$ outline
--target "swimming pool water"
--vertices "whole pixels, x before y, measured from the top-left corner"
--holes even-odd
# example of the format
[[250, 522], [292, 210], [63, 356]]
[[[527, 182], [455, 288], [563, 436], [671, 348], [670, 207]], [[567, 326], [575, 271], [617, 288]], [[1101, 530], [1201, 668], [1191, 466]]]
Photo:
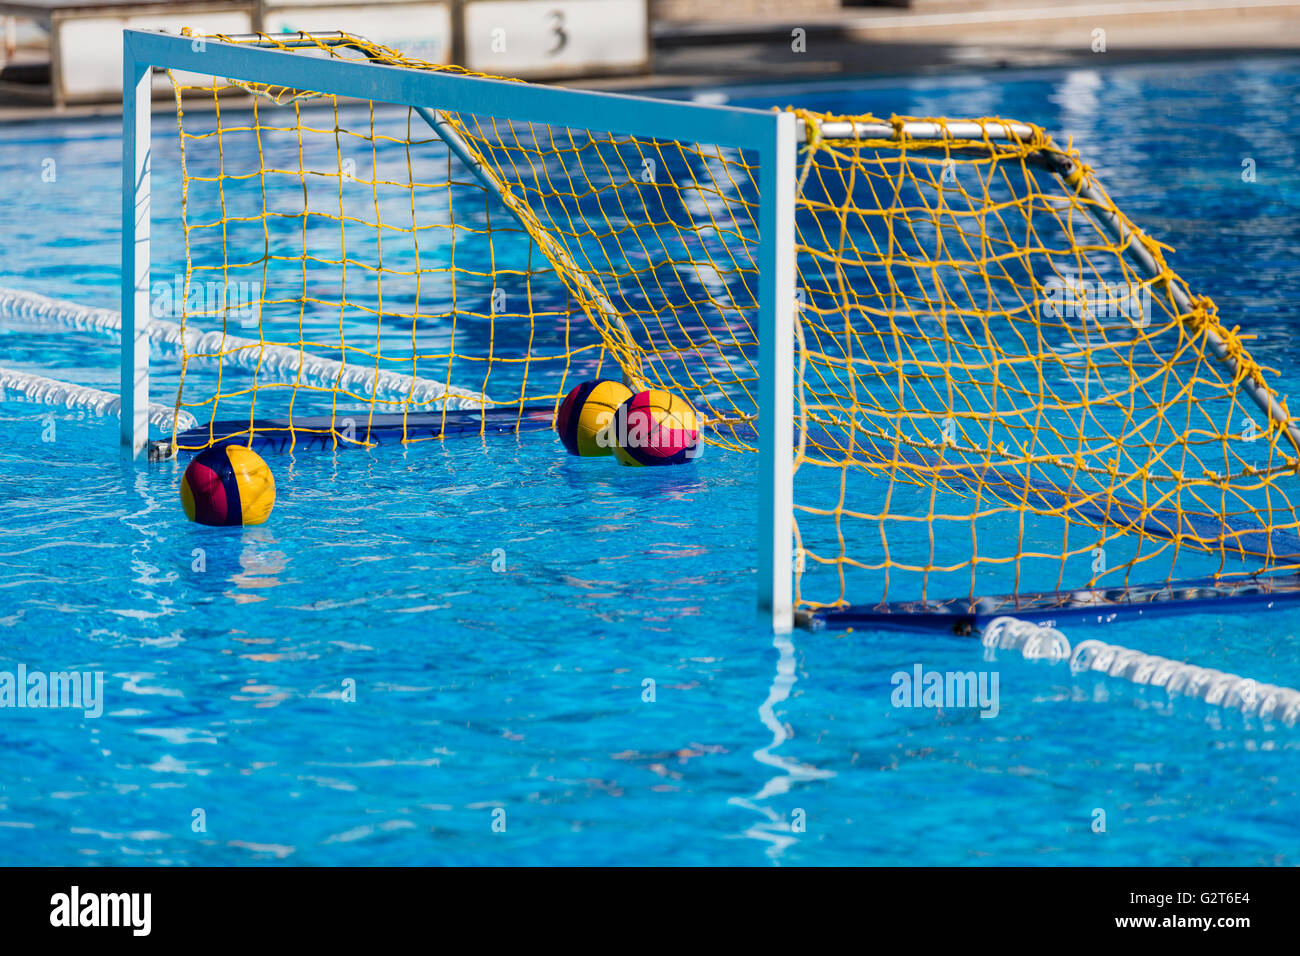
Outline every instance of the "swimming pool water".
[[[1266, 729], [1191, 701], [1165, 707], [1163, 695], [1010, 657], [989, 661], [973, 639], [906, 633], [805, 634], [773, 639], [754, 614], [754, 459], [712, 448], [694, 467], [651, 472], [565, 458], [545, 433], [270, 459], [279, 492], [273, 520], [257, 529], [209, 529], [186, 523], [175, 495], [181, 465], [131, 466], [118, 461], [115, 423], [14, 401], [0, 402], [0, 670], [103, 670], [106, 707], [98, 720], [70, 710], [0, 709], [0, 862], [12, 864], [710, 863], [1289, 864], [1300, 863], [1298, 729]], [[758, 106], [794, 102], [823, 111], [1008, 116], [1036, 122], [1079, 147], [1124, 211], [1176, 250], [1175, 267], [1249, 333], [1256, 358], [1300, 384], [1293, 341], [1300, 290], [1300, 165], [1288, 131], [1300, 117], [1300, 60], [1274, 59], [882, 81], [821, 87], [731, 90], [732, 102]], [[0, 167], [17, 186], [0, 210], [0, 284], [117, 307], [117, 122], [84, 120], [0, 128]], [[1284, 685], [1300, 686], [1296, 611], [1258, 615], [1194, 615], [1083, 634]], [[115, 390], [116, 342], [0, 327], [3, 364]], [[998, 673], [999, 715], [891, 707], [892, 675], [915, 667]], [[158, 115], [155, 189], [164, 190], [171, 117]], [[1254, 159], [1256, 182], [1242, 182], [1243, 159]], [[1093, 832], [1096, 809], [1106, 811], [1106, 832]]]

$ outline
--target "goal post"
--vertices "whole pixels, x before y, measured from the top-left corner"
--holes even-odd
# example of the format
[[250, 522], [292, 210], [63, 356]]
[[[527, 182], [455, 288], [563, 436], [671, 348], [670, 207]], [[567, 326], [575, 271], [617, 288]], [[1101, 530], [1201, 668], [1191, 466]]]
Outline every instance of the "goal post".
[[[998, 616], [1105, 621], [1236, 598], [1268, 603], [1300, 595], [1300, 520], [1294, 506], [1300, 435], [1272, 371], [1254, 359], [1240, 330], [1171, 268], [1165, 248], [1123, 215], [1079, 155], [1031, 123], [995, 118], [834, 116], [796, 108], [756, 110], [543, 87], [426, 63], [346, 34], [197, 38], [125, 32], [122, 372], [123, 444], [128, 453], [194, 451], [224, 441], [327, 448], [550, 427], [566, 390], [595, 376], [671, 391], [697, 408], [708, 446], [753, 455], [757, 602], [772, 627], [932, 627], [966, 631]], [[180, 213], [150, 225], [149, 75], [167, 69], [177, 101], [178, 192], [156, 207]], [[175, 393], [175, 421], [200, 422], [149, 443], [149, 341], [172, 351], [153, 388]], [[168, 251], [151, 268], [183, 280], [159, 301], [150, 279], [150, 245], [168, 229]]]
[[120, 385], [121, 407], [120, 428], [122, 451], [131, 458], [145, 454], [149, 439], [149, 340], [147, 330], [150, 280], [151, 116], [152, 70], [131, 56], [129, 39], [124, 41], [123, 100], [122, 223], [121, 242], [121, 301], [122, 307]]
[[791, 630], [794, 622], [794, 534], [793, 489], [795, 321], [797, 263], [795, 252], [795, 193], [796, 125], [793, 113], [777, 113], [776, 137], [770, 161], [762, 162], [760, 196], [767, 198], [760, 211], [760, 234], [775, 237], [759, 274], [760, 328], [759, 402], [758, 567], [760, 608], [770, 614], [773, 628], [778, 634]]

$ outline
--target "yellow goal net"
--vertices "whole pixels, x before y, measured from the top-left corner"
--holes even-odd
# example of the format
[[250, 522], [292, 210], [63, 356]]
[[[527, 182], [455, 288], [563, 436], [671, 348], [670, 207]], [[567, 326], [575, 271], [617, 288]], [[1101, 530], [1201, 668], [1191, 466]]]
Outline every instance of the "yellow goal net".
[[[799, 135], [795, 189], [794, 446], [790, 449], [795, 537], [788, 560], [804, 620], [848, 626], [898, 615], [964, 616], [1019, 609], [1031, 614], [1218, 596], [1227, 588], [1272, 588], [1263, 575], [1300, 567], [1296, 512], [1297, 430], [1270, 370], [1253, 361], [1244, 335], [1168, 266], [1166, 248], [1140, 231], [1108, 198], [1083, 160], [1034, 125], [995, 118], [833, 116], [794, 109]], [[679, 394], [699, 410], [711, 446], [755, 451], [760, 417], [758, 250], [763, 203], [758, 156], [747, 149], [589, 128], [524, 121], [494, 112], [491, 78], [479, 113], [353, 99], [251, 81], [175, 72], [185, 258], [174, 337], [179, 347], [177, 406], [202, 424], [169, 437], [173, 448], [196, 449], [222, 440], [371, 445], [387, 434], [409, 442], [465, 431], [549, 426], [567, 389], [588, 378], [613, 377]], [[219, 38], [299, 57], [346, 59], [413, 70], [452, 72], [351, 36]]]
[[1277, 373], [1254, 362], [1239, 329], [1223, 323], [1212, 300], [1198, 295], [1166, 263], [1167, 248], [1142, 233], [1110, 200], [1075, 151], [1060, 148], [1037, 126], [992, 119], [833, 117], [802, 113], [807, 133], [799, 181], [800, 349], [795, 505], [801, 544], [797, 602], [804, 607], [995, 613], [999, 609], [1035, 608], [1045, 617], [1067, 608], [1101, 615], [1126, 604], [1219, 596], [1224, 582], [1257, 589], [1260, 571], [1294, 570], [1300, 560], [1294, 493], [1297, 467], [1297, 426], [1269, 383]]

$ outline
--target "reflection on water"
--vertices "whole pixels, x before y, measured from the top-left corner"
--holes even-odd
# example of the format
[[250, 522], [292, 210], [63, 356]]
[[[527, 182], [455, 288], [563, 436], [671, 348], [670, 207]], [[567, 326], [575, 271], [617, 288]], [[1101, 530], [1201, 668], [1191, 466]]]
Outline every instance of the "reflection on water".
[[[836, 773], [808, 765], [791, 756], [774, 752], [793, 736], [791, 729], [777, 717], [777, 706], [787, 700], [796, 681], [795, 669], [796, 665], [792, 635], [775, 635], [772, 646], [777, 650], [777, 666], [767, 697], [758, 709], [760, 720], [773, 736], [771, 742], [753, 752], [753, 758], [761, 764], [778, 771], [752, 797], [733, 797], [730, 802], [760, 814], [764, 819], [751, 825], [744, 833], [748, 837], [769, 843], [766, 853], [774, 862], [778, 861], [787, 847], [796, 842], [806, 820], [806, 811], [796, 805], [799, 789], [796, 784], [833, 778]], [[791, 805], [780, 810], [766, 801], [792, 794], [794, 799], [783, 802]]]

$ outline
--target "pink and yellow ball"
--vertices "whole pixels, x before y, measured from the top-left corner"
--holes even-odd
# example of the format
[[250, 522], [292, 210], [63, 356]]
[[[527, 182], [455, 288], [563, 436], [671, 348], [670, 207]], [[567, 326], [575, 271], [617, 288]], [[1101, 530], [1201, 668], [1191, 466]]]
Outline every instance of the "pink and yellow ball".
[[188, 518], [202, 524], [219, 526], [256, 525], [267, 520], [275, 503], [275, 485], [273, 475], [264, 460], [249, 448], [236, 445], [218, 445], [200, 452], [189, 464], [181, 481], [180, 494], [183, 508]]
[[613, 427], [616, 440], [614, 454], [621, 464], [632, 466], [657, 466], [683, 464], [695, 460], [700, 449], [700, 433], [698, 416], [688, 401], [665, 390], [652, 389], [639, 392], [624, 401], [616, 413]]

